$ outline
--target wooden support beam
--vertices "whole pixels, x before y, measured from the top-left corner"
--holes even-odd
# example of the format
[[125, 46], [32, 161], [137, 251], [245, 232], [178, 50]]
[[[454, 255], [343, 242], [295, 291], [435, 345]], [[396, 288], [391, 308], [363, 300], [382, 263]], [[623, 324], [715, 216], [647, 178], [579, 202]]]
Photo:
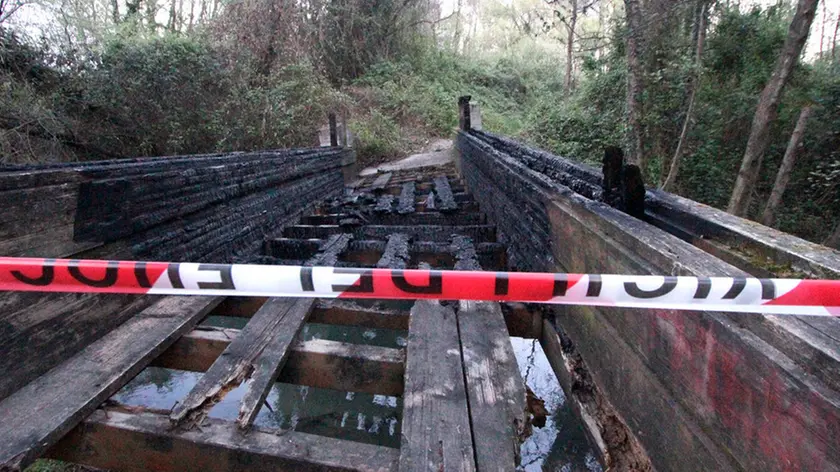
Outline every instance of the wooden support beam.
[[[412, 204], [412, 209], [415, 213], [399, 215], [377, 214], [367, 216], [369, 224], [433, 225], [486, 224], [486, 219], [483, 214], [476, 212], [439, 213], [434, 211], [416, 212], [416, 205]], [[326, 215], [314, 215], [301, 218], [301, 224], [308, 225], [336, 225], [342, 221], [356, 217], [351, 214], [330, 214]]]
[[218, 358], [185, 398], [173, 410], [170, 416], [173, 421], [182, 422], [188, 419], [194, 422], [202, 420], [216, 401], [224, 397], [228, 391], [250, 377], [249, 389], [243, 401], [239, 419], [244, 419], [240, 424], [244, 425], [253, 420], [257, 410], [274, 381], [286, 357], [290, 345], [303, 325], [314, 304], [314, 299], [272, 298], [260, 308], [237, 337], [225, 350], [224, 354]]
[[226, 298], [213, 309], [209, 314], [215, 316], [250, 317], [259, 310], [268, 299], [268, 297], [253, 297], [233, 296]]
[[315, 323], [356, 326], [371, 328], [399, 330], [407, 330], [409, 322], [409, 313], [394, 310], [371, 308], [358, 305], [351, 301], [339, 300], [319, 300], [308, 321]]
[[171, 427], [167, 415], [151, 412], [133, 413], [118, 407], [97, 410], [50, 451], [48, 457], [84, 464], [103, 469], [133, 472], [180, 472], [190, 470], [217, 472], [253, 470], [258, 471], [362, 471], [381, 472], [397, 470], [398, 451], [390, 448], [290, 431], [276, 431], [253, 428], [246, 433], [239, 430], [233, 422], [209, 418], [203, 422], [200, 429], [185, 430]]
[[407, 356], [400, 459], [400, 472], [436, 470], [476, 471], [463, 369], [461, 359], [456, 316], [452, 308], [441, 306], [437, 300], [419, 300], [411, 310]]
[[23, 387], [0, 404], [0, 470], [23, 469], [89, 414], [101, 403], [117, 391], [184, 333], [188, 332], [222, 300], [217, 297], [166, 297], [141, 312], [67, 361]]
[[[403, 393], [404, 357], [403, 350], [374, 346], [358, 345], [326, 340], [312, 340], [293, 344], [290, 349], [290, 353], [276, 381], [322, 388], [397, 396]], [[231, 342], [240, 336], [240, 331], [233, 329], [202, 330], [197, 329], [179, 339], [171, 348], [154, 361], [153, 365], [167, 368], [200, 372], [208, 370], [225, 350]]]
[[526, 404], [525, 384], [520, 373], [499, 303], [461, 301], [457, 317], [466, 382], [477, 467], [483, 472], [515, 470], [521, 461], [519, 451], [526, 422], [525, 414]]
[[[362, 240], [371, 239], [387, 239], [388, 235], [397, 232], [406, 234], [415, 240], [422, 241], [449, 242], [452, 234], [461, 234], [469, 237], [476, 243], [496, 242], [496, 233], [495, 226], [484, 224], [477, 224], [473, 225], [367, 225], [353, 228], [352, 233], [356, 239]], [[289, 238], [308, 239], [325, 239], [332, 235], [344, 233], [349, 229], [338, 225], [322, 225], [318, 226], [306, 225], [295, 225], [284, 228], [284, 235]]]

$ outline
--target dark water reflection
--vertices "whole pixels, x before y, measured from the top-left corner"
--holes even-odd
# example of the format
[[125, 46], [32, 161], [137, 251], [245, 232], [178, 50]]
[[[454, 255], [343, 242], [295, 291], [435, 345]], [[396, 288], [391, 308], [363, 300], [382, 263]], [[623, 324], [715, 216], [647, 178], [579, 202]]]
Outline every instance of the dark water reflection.
[[[270, 392], [267, 402], [270, 408], [262, 407], [256, 420], [256, 425], [276, 429], [286, 429], [396, 448], [399, 448], [402, 401], [397, 397], [338, 391], [278, 383]], [[566, 403], [564, 395], [538, 342], [519, 338], [510, 338], [523, 376], [538, 397], [544, 399], [550, 415], [544, 428], [535, 428], [534, 433], [522, 446], [522, 470], [530, 471], [551, 470], [567, 472], [601, 470], [585, 437], [579, 421]], [[149, 367], [113, 397], [123, 404], [163, 409], [170, 409], [187, 394], [200, 378], [201, 373]], [[322, 339], [403, 349], [407, 336], [405, 331], [384, 330], [326, 325], [312, 323], [304, 326], [302, 334], [304, 340]], [[229, 392], [210, 412], [210, 417], [231, 420], [236, 419], [240, 399], [244, 393], [244, 385]], [[226, 317], [211, 317], [204, 324], [218, 327], [241, 328], [246, 320]]]
[[578, 471], [601, 472], [602, 468], [596, 459], [593, 450], [589, 444], [579, 420], [566, 401], [565, 395], [538, 341], [512, 337], [511, 341], [523, 378], [536, 396], [544, 400], [549, 414], [544, 428], [534, 428], [533, 433], [521, 446], [522, 465], [519, 469], [531, 472], [543, 470], [569, 472]]

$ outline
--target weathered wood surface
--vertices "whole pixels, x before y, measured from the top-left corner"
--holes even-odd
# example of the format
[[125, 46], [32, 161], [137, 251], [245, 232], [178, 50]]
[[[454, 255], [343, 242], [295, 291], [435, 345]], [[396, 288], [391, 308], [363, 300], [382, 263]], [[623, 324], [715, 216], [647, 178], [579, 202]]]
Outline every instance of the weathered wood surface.
[[[366, 215], [368, 224], [433, 225], [452, 225], [475, 224], [484, 224], [486, 220], [482, 213], [474, 212], [441, 213], [432, 211], [416, 212], [416, 205], [412, 202], [412, 209], [415, 213], [391, 215], [382, 214]], [[354, 216], [350, 214], [327, 214], [306, 216], [301, 218], [301, 224], [310, 225], [320, 225], [337, 224]]]
[[374, 208], [374, 212], [379, 213], [391, 213], [393, 210], [393, 203], [395, 199], [393, 195], [389, 194], [385, 194], [380, 196]]
[[383, 347], [344, 343], [326, 340], [310, 340], [300, 344], [295, 350], [305, 352], [305, 356], [294, 355], [287, 361], [279, 380], [286, 383], [300, 384], [320, 388], [397, 396], [403, 395], [404, 387], [405, 357], [403, 350]]
[[[835, 362], [809, 366], [810, 359], [770, 337], [748, 324], [773, 322], [771, 317], [748, 315], [599, 308], [571, 307], [568, 315], [557, 319], [577, 344], [596, 381], [639, 436], [657, 468], [678, 470], [741, 469], [767, 470], [840, 468], [840, 447], [831, 439], [840, 428], [840, 393], [828, 382], [840, 368]], [[519, 153], [516, 159], [475, 137], [459, 134], [458, 141], [464, 173], [477, 198], [508, 243], [511, 263], [524, 269], [575, 272], [734, 276], [744, 273], [670, 235], [597, 202], [593, 202], [522, 164], [532, 157]]]
[[401, 215], [409, 214], [415, 211], [415, 182], [408, 182], [402, 185], [397, 208], [397, 212]]
[[338, 262], [339, 256], [343, 254], [347, 249], [349, 244], [352, 239], [352, 235], [346, 233], [331, 235], [320, 247], [320, 252], [308, 260], [304, 265], [309, 266], [335, 266]]
[[349, 300], [319, 300], [309, 318], [309, 322], [339, 325], [358, 326], [372, 328], [399, 330], [408, 330], [409, 314], [399, 310], [360, 306]]
[[[277, 325], [280, 330], [268, 329], [267, 331], [274, 333], [274, 338], [269, 341], [264, 349], [255, 360], [253, 370], [246, 384], [246, 391], [241, 401], [239, 413], [237, 421], [241, 427], [245, 428], [251, 425], [255, 419], [262, 405], [269, 393], [289, 355], [290, 348], [312, 309], [314, 299], [297, 299], [293, 301], [289, 300], [292, 305], [287, 311], [281, 312], [278, 305], [273, 311], [273, 315], [281, 318]], [[250, 321], [256, 321], [260, 314], [259, 310]], [[265, 306], [272, 302], [271, 299]]]
[[520, 445], [525, 427], [525, 416], [526, 402], [525, 385], [520, 372], [499, 303], [461, 301], [457, 316], [469, 404], [470, 423], [472, 427], [477, 469], [481, 471], [512, 471], [520, 464]]
[[16, 470], [26, 466], [89, 414], [103, 401], [113, 394], [184, 333], [192, 329], [222, 299], [214, 297], [168, 297], [147, 308], [104, 337], [91, 344], [78, 354], [19, 390], [0, 403], [0, 469]]
[[392, 177], [392, 173], [386, 173], [377, 177], [371, 185], [371, 190], [378, 191], [385, 189]]
[[89, 465], [106, 470], [176, 472], [199, 470], [208, 472], [251, 471], [357, 471], [384, 472], [397, 470], [398, 451], [394, 449], [291, 431], [276, 431], [253, 428], [246, 433], [239, 430], [233, 422], [214, 419], [206, 419], [200, 429], [184, 430], [171, 428], [167, 415], [150, 412], [132, 413], [118, 407], [98, 410], [49, 451], [49, 457]]
[[19, 388], [80, 351], [84, 347], [98, 339], [155, 301], [157, 297], [139, 297], [132, 295], [112, 295], [106, 296], [87, 294], [49, 294], [33, 292], [0, 293], [0, 343], [3, 347], [0, 357], [0, 372], [4, 373], [0, 378], [0, 399], [5, 398]]
[[400, 471], [474, 471], [476, 468], [458, 333], [456, 316], [453, 308], [441, 306], [437, 301], [421, 300], [416, 302], [411, 311], [407, 352], [404, 403], [400, 455]]
[[378, 268], [405, 269], [410, 261], [409, 247], [410, 239], [408, 235], [401, 233], [395, 233], [388, 236], [388, 240], [383, 253], [376, 266]]
[[289, 238], [312, 239], [325, 239], [332, 235], [351, 232], [356, 240], [377, 239], [386, 239], [388, 235], [396, 232], [406, 234], [419, 241], [448, 242], [453, 234], [462, 234], [469, 237], [476, 243], [495, 242], [495, 227], [491, 225], [466, 225], [454, 226], [432, 225], [367, 225], [351, 229], [336, 225], [322, 225], [318, 226], [302, 225], [296, 225], [285, 228], [284, 235]]
[[[297, 342], [290, 346], [289, 356], [276, 379], [281, 382], [339, 390], [400, 396], [403, 391], [404, 357], [400, 349], [351, 344], [325, 340], [311, 340], [304, 342]], [[197, 329], [182, 337], [151, 364], [160, 367], [198, 372], [206, 372], [235, 338], [240, 337], [240, 329]]]
[[243, 381], [251, 379], [240, 410], [240, 424], [246, 426], [252, 422], [287, 356], [289, 347], [302, 327], [314, 304], [314, 299], [272, 298], [257, 311], [242, 330], [240, 335], [230, 344], [182, 401], [174, 408], [170, 416], [173, 421], [180, 422], [187, 420], [193, 422], [202, 420], [214, 403]]
[[448, 180], [445, 176], [441, 176], [434, 179], [435, 187], [435, 192], [437, 196], [435, 208], [443, 212], [453, 211], [458, 209], [458, 205], [455, 199]]

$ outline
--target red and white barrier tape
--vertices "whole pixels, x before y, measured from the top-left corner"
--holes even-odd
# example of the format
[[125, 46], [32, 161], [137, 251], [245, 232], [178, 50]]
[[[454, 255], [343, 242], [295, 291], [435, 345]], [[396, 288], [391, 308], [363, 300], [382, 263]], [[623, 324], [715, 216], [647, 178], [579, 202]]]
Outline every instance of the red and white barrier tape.
[[761, 313], [788, 315], [840, 316], [840, 280], [761, 279], [736, 277], [691, 277], [460, 271], [369, 269], [285, 266], [48, 259], [0, 257], [0, 291], [124, 293], [174, 295], [223, 295], [290, 297], [338, 298], [418, 299], [422, 298], [533, 302], [537, 303]]

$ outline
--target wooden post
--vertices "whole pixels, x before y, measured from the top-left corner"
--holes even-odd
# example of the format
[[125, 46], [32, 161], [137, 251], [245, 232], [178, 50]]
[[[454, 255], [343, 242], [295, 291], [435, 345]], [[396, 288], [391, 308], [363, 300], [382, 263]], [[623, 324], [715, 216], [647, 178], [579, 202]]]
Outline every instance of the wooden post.
[[336, 117], [335, 113], [329, 113], [328, 116], [329, 124], [330, 146], [334, 147], [338, 146], [338, 134]]
[[469, 116], [470, 128], [477, 130], [482, 130], [482, 122], [480, 108], [478, 104], [471, 103], [469, 107]]
[[468, 131], [471, 129], [470, 112], [470, 104], [471, 96], [465, 95], [458, 98], [459, 114], [459, 129], [462, 131]]

